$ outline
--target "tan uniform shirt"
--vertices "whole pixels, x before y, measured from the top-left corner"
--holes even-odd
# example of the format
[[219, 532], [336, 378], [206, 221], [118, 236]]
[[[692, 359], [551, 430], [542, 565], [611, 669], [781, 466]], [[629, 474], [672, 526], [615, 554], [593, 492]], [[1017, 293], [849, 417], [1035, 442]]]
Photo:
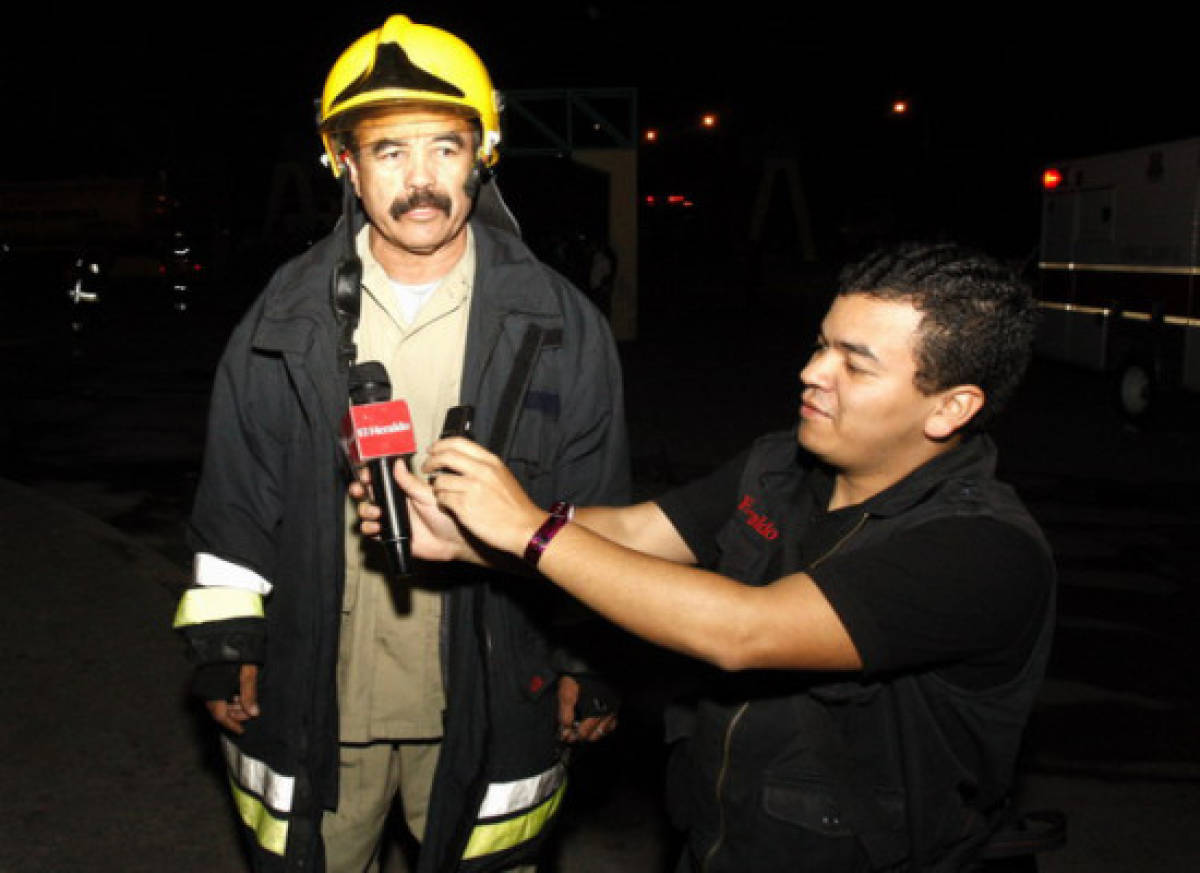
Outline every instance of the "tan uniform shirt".
[[[341, 742], [361, 742], [441, 737], [445, 699], [439, 655], [440, 591], [435, 580], [417, 578], [393, 580], [382, 573], [384, 557], [376, 543], [366, 543], [358, 532], [355, 506], [347, 501], [346, 582], [337, 670]], [[458, 404], [475, 263], [474, 240], [469, 237], [467, 251], [431, 294], [410, 324], [406, 322], [388, 276], [369, 251], [367, 226], [357, 238], [357, 250], [364, 266], [361, 320], [355, 335], [359, 362], [382, 361], [392, 384], [392, 398], [408, 401], [418, 450], [412, 468], [418, 470], [431, 443], [438, 436], [446, 410]]]

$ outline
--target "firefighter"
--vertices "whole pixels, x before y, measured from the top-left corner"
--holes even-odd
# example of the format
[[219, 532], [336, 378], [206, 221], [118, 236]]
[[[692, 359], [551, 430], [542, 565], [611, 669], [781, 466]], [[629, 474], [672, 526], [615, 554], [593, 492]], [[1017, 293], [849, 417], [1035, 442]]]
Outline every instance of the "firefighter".
[[383, 824], [396, 797], [419, 848], [419, 872], [510, 869], [534, 860], [565, 793], [564, 740], [594, 739], [615, 724], [606, 704], [578, 712], [582, 666], [551, 644], [542, 606], [486, 572], [464, 575], [426, 564], [408, 578], [389, 577], [376, 544], [357, 535], [337, 434], [347, 408], [349, 374], [359, 360], [383, 363], [396, 396], [409, 402], [420, 463], [449, 407], [473, 405], [475, 436], [519, 469], [523, 485], [544, 498], [563, 493], [582, 503], [619, 503], [628, 493], [629, 471], [619, 364], [606, 322], [582, 294], [538, 261], [518, 237], [491, 178], [500, 140], [498, 96], [475, 50], [448, 32], [395, 15], [348, 47], [328, 74], [320, 104], [320, 133], [333, 174], [344, 182], [344, 217], [334, 233], [279, 269], [231, 339], [217, 372], [204, 468], [188, 533], [197, 553], [195, 584], [182, 597], [176, 621], [198, 659], [197, 689], [220, 728], [236, 804], [249, 836], [257, 869], [349, 871], [377, 870]]

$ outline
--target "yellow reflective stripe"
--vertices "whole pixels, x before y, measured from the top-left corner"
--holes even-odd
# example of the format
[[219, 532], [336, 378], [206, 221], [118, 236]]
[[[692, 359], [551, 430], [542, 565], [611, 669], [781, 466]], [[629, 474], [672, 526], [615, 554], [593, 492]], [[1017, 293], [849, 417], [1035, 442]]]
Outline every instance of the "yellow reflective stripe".
[[210, 588], [200, 587], [186, 590], [180, 600], [173, 625], [176, 629], [201, 623], [238, 618], [262, 618], [264, 614], [262, 596], [256, 592], [232, 588]]
[[276, 817], [259, 799], [245, 791], [231, 778], [230, 783], [235, 805], [243, 822], [255, 835], [256, 840], [265, 850], [280, 856], [285, 855], [288, 829], [288, 820]]
[[566, 785], [565, 780], [548, 800], [528, 812], [510, 819], [494, 823], [475, 825], [463, 855], [463, 860], [469, 860], [509, 849], [538, 835], [557, 810], [565, 793]]

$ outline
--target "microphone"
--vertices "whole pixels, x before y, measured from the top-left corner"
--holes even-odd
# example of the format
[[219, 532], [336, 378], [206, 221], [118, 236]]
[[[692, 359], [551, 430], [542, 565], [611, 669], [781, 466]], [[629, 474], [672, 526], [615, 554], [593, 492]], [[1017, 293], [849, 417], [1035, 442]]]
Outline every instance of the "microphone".
[[342, 425], [342, 441], [353, 466], [357, 467], [365, 464], [369, 469], [374, 502], [382, 509], [381, 534], [391, 574], [402, 577], [411, 575], [411, 530], [405, 495], [395, 481], [392, 470], [398, 459], [408, 466], [416, 447], [408, 405], [404, 400], [391, 400], [391, 386], [384, 366], [375, 360], [356, 365], [350, 371], [349, 384], [351, 404]]

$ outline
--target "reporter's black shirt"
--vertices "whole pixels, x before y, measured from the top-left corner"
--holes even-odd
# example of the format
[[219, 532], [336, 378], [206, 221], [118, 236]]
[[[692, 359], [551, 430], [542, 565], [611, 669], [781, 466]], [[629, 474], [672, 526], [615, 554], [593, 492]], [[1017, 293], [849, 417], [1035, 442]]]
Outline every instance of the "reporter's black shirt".
[[[881, 545], [832, 555], [809, 573], [836, 611], [860, 654], [864, 675], [931, 669], [959, 687], [979, 689], [997, 685], [1016, 675], [1028, 657], [1040, 629], [1043, 606], [1053, 586], [1053, 570], [1041, 548], [1025, 531], [986, 516], [944, 517], [913, 528]], [[704, 567], [714, 567], [719, 557], [715, 538], [739, 503], [739, 485], [749, 452], [744, 452], [705, 477], [667, 493], [656, 501]], [[862, 505], [821, 513], [812, 520], [793, 520], [781, 535], [798, 536], [861, 514]], [[816, 466], [806, 476], [818, 499], [817, 506], [827, 506], [832, 490], [832, 475]], [[785, 572], [778, 564], [767, 571], [770, 580]]]

